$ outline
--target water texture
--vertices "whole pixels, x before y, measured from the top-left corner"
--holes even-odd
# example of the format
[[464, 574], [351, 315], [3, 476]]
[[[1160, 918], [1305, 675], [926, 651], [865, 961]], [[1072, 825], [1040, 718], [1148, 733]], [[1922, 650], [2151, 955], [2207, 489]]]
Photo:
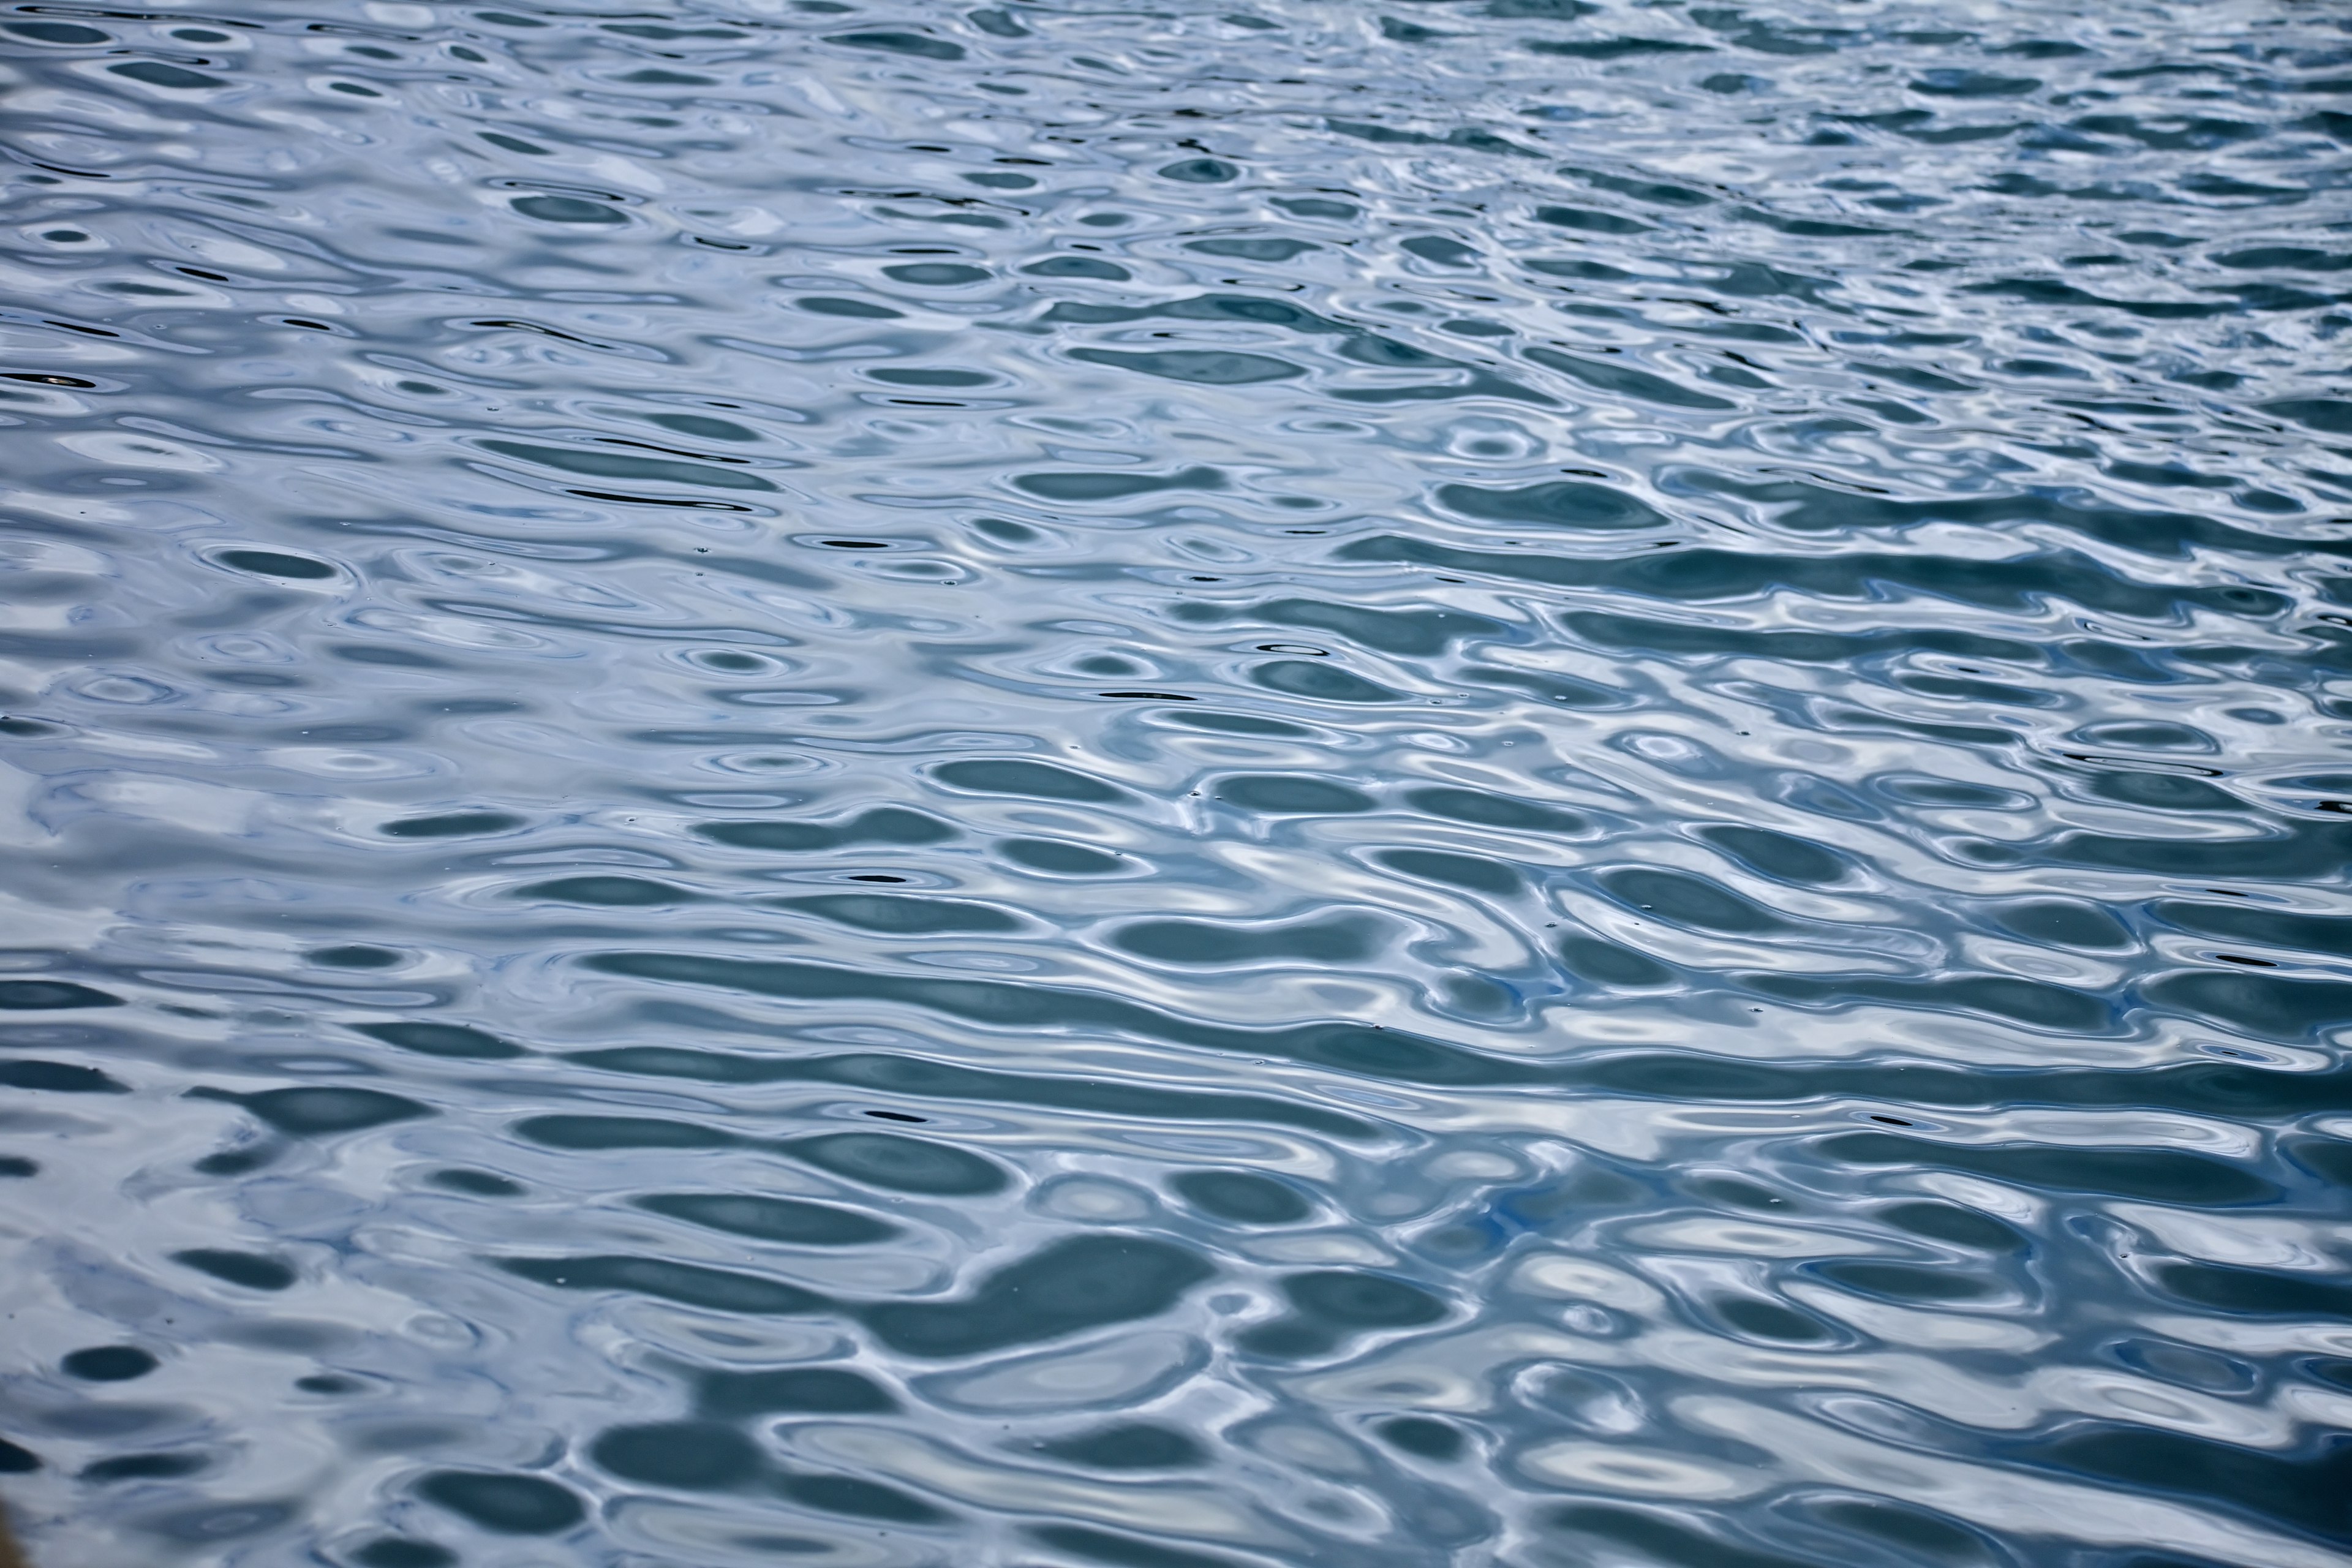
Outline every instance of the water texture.
[[2352, 1562], [2352, 24], [2326, 3], [1801, 3], [719, 0], [648, 10], [268, 0], [133, 11], [20, 0], [3, 13], [0, 576], [0, 1486], [42, 1564], [1517, 1568], [2318, 1568]]

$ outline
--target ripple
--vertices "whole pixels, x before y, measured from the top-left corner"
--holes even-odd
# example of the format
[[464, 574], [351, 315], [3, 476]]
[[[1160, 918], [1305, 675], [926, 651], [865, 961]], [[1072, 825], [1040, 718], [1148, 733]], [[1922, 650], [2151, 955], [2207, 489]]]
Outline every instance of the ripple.
[[425, 1568], [551, 1553], [622, 1562], [1063, 1560], [1113, 1564], [1868, 1562], [2328, 1564], [2347, 1548], [2341, 1188], [2351, 1173], [2347, 634], [2342, 37], [2314, 11], [1664, 5], [1525, 0], [1340, 10], [797, 4], [650, 17], [520, 9], [13, 14], [2, 419], [14, 429], [0, 564], [0, 750], [18, 829], [0, 879], [0, 1227], [20, 1352], [0, 1394], [0, 1482], [39, 1563], [230, 1557]]

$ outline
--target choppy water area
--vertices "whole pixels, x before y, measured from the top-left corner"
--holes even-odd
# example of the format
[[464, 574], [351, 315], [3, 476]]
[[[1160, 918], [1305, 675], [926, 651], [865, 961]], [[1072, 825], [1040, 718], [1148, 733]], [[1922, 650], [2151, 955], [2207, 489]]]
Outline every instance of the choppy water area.
[[2352, 683], [2350, 32], [2327, 5], [1015, 4], [977, 9], [852, 0], [561, 11], [503, 4], [124, 9], [18, 3], [0, 19], [7, 86], [0, 760], [11, 826], [0, 883], [0, 1484], [41, 1563], [908, 1565], [2322, 1568], [2352, 1548], [2352, 1283], [2347, 1280]]

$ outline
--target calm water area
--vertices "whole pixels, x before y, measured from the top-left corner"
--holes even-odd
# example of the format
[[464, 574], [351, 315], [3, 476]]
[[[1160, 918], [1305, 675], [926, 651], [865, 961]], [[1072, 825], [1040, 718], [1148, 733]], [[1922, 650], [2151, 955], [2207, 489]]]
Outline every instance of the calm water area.
[[0, 28], [0, 1495], [42, 1568], [2347, 1568], [2352, 1551], [2352, 9], [2308, 0], [673, 0], [673, 4], [9, 0]]

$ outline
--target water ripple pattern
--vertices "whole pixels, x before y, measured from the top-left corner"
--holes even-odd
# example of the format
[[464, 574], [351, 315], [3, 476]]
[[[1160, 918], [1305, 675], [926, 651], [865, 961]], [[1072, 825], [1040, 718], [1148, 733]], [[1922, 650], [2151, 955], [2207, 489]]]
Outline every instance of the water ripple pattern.
[[0, 1486], [38, 1563], [479, 1568], [2340, 1568], [2352, 1559], [2352, 26], [2312, 0], [688, 0], [644, 11], [470, 4], [12, 0], [0, 13]]

